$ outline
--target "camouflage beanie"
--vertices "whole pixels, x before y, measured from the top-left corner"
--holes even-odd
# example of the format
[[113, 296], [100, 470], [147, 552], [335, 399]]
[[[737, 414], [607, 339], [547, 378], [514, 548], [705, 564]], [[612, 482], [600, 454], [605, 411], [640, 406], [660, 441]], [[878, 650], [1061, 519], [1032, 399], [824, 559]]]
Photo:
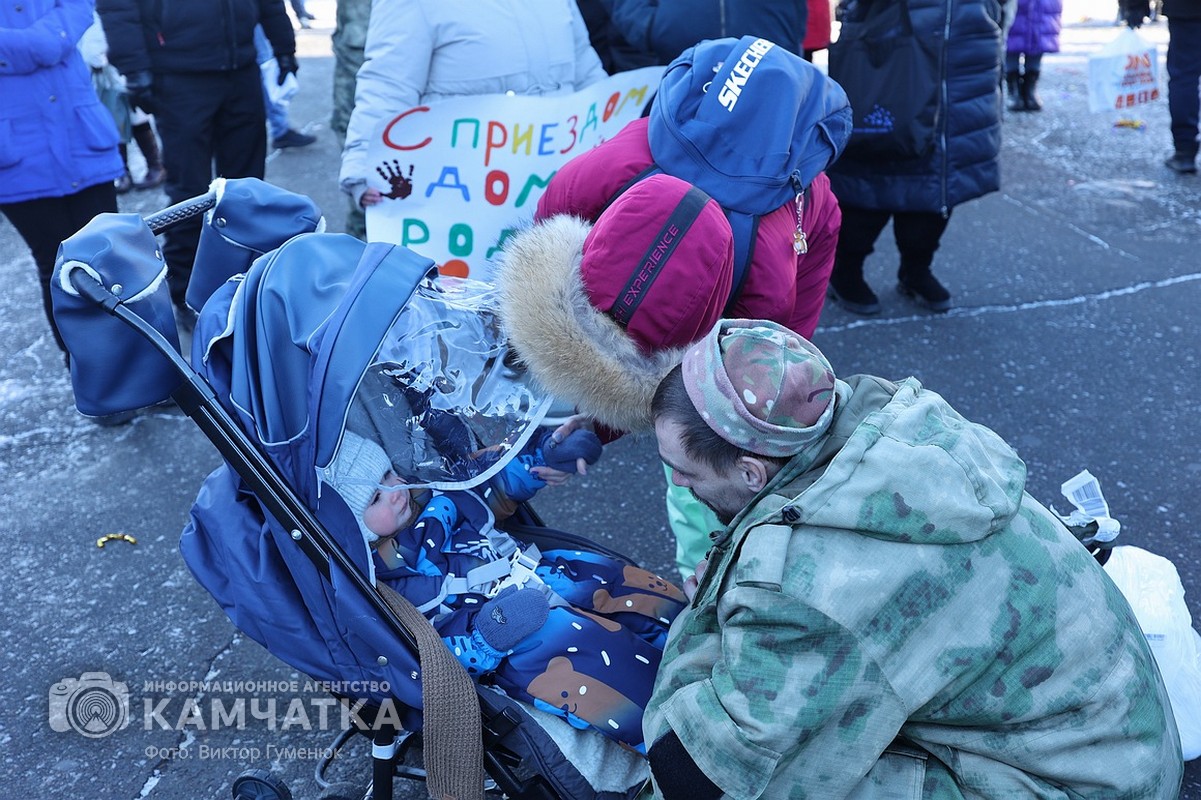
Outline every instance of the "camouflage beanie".
[[761, 456], [790, 457], [825, 433], [833, 417], [836, 378], [827, 360], [815, 346], [789, 329], [770, 321], [722, 320], [701, 340], [690, 347], [683, 357], [683, 379], [688, 395], [706, 423], [725, 441]]

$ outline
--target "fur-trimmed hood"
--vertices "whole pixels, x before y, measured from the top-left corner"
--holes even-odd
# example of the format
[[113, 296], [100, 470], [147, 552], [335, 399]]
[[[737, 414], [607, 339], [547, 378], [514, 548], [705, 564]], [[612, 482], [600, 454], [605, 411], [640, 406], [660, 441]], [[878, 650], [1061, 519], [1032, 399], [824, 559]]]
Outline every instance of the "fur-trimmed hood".
[[496, 274], [500, 292], [501, 318], [514, 348], [543, 387], [615, 431], [638, 432], [651, 430], [650, 402], [661, 378], [682, 358], [682, 348], [703, 337], [719, 319], [730, 295], [733, 278], [733, 234], [720, 206], [701, 189], [671, 176], [660, 174], [643, 178], [623, 193], [592, 224], [570, 215], [547, 218], [509, 240]]
[[660, 381], [682, 358], [684, 347], [663, 349], [646, 355], [616, 322], [591, 304], [580, 274], [585, 246], [592, 225], [575, 217], [560, 214], [510, 237], [497, 267], [496, 280], [500, 294], [500, 316], [511, 344], [539, 384], [560, 399], [574, 404], [578, 411], [619, 432], [646, 432], [652, 429], [650, 403]]

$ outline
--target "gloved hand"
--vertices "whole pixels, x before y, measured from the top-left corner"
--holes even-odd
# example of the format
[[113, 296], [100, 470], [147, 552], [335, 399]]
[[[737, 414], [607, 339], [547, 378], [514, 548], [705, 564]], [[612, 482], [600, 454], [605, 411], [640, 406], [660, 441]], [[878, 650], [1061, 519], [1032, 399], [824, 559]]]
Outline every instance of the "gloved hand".
[[543, 438], [540, 444], [540, 451], [545, 465], [563, 472], [574, 473], [577, 469], [577, 459], [582, 458], [590, 465], [598, 462], [603, 450], [601, 442], [593, 431], [581, 428], [571, 431], [563, 441], [556, 441], [552, 435]]
[[497, 477], [505, 494], [511, 501], [522, 502], [531, 499], [536, 492], [546, 486], [546, 482], [533, 473], [534, 468], [545, 466], [566, 473], [575, 473], [577, 469], [577, 459], [583, 457], [588, 464], [596, 463], [601, 454], [602, 446], [595, 433], [586, 429], [572, 430], [562, 442], [554, 440], [554, 431], [546, 432], [534, 449], [515, 458], [507, 464]]
[[138, 108], [148, 114], [154, 115], [156, 108], [156, 103], [153, 93], [153, 75], [148, 71], [138, 71], [125, 76], [126, 82], [126, 92], [130, 106]]
[[1145, 19], [1150, 16], [1150, 7], [1149, 0], [1121, 0], [1120, 5], [1122, 16], [1128, 27], [1135, 29], [1141, 27]]
[[487, 645], [501, 653], [507, 653], [523, 640], [540, 629], [548, 618], [549, 604], [544, 594], [537, 588], [520, 588], [509, 586], [492, 599], [483, 604], [475, 620], [475, 628]]
[[289, 74], [294, 75], [298, 72], [298, 63], [294, 54], [275, 55], [278, 67], [277, 85], [282, 86]]

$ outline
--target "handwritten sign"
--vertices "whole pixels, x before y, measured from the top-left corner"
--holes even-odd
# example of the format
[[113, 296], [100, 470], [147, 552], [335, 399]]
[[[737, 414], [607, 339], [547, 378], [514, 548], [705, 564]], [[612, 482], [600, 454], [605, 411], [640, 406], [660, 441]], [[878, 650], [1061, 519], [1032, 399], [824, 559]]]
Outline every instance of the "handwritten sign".
[[487, 280], [491, 260], [515, 228], [532, 218], [537, 202], [554, 173], [568, 160], [615, 135], [625, 124], [639, 117], [656, 89], [664, 68], [650, 67], [614, 75], [579, 92], [558, 96], [471, 95], [405, 110], [380, 125], [369, 144], [368, 157], [373, 169], [368, 181], [386, 197], [366, 212], [368, 239], [402, 244], [437, 261], [443, 273]]

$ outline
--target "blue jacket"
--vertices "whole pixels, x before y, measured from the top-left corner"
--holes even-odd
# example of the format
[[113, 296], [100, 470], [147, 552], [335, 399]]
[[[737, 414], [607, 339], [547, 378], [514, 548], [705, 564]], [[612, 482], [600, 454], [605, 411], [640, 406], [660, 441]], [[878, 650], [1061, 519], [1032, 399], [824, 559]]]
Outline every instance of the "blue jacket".
[[119, 139], [111, 114], [102, 106], [92, 86], [89, 71], [75, 45], [93, 20], [91, 0], [25, 0], [0, 6], [0, 203], [12, 203], [35, 199], [66, 196], [102, 182], [117, 179], [124, 169], [117, 147]]
[[[999, 189], [999, 154], [1001, 138], [1000, 54], [1000, 8], [996, 0], [908, 0], [914, 31], [945, 31], [941, 61], [941, 111], [937, 125], [935, 148], [924, 158], [886, 162], [857, 159], [845, 154], [827, 170], [840, 205], [878, 210], [947, 212], [956, 205]], [[853, 0], [845, 9], [841, 36], [857, 24], [869, 2], [890, 2], [896, 0]]]
[[257, 63], [254, 35], [255, 25], [261, 23], [276, 55], [294, 54], [295, 40], [282, 0], [157, 0], [97, 0], [97, 7], [109, 41], [111, 62], [123, 74], [145, 71], [164, 72], [208, 72], [236, 70]]
[[701, 40], [731, 37], [738, 38], [749, 35], [764, 38], [799, 55], [806, 28], [808, 13], [806, 0], [609, 0], [612, 4], [611, 18], [614, 25], [631, 45], [639, 49], [653, 53], [664, 65]]

